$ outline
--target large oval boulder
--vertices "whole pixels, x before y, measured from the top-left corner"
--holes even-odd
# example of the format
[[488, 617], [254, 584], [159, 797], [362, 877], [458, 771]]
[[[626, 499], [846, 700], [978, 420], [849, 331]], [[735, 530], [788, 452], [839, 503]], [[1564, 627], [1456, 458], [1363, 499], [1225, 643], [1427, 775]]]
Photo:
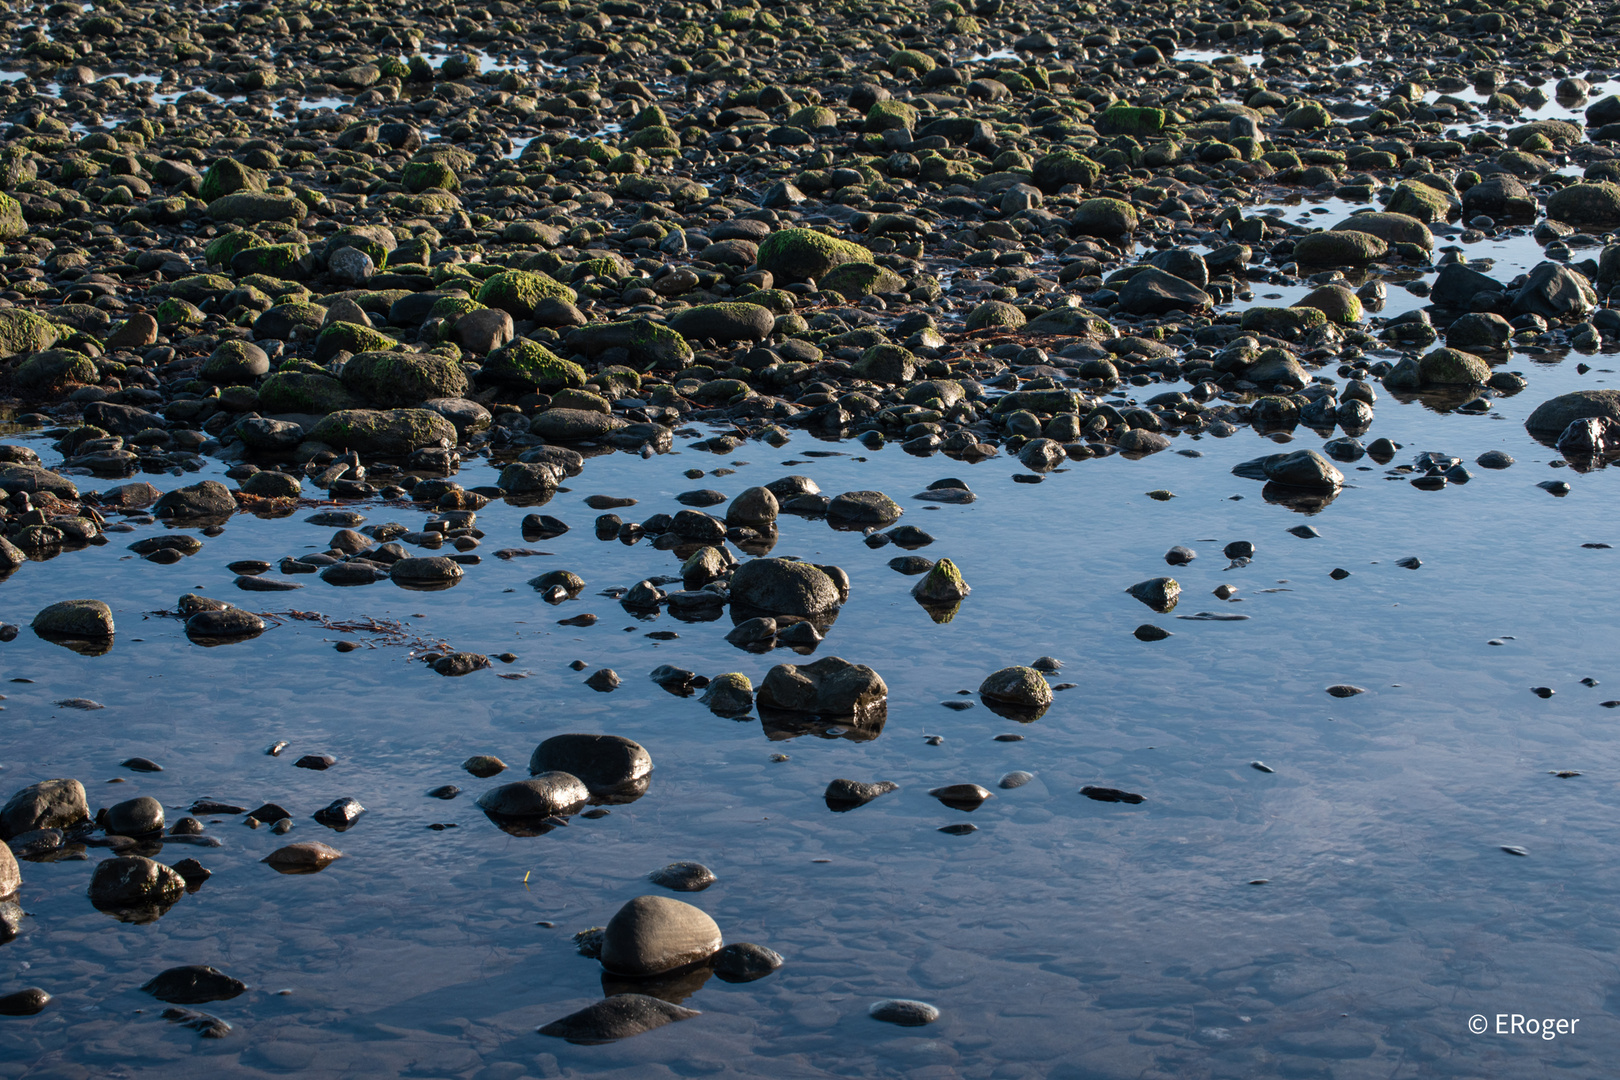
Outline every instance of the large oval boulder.
[[609, 921], [603, 933], [601, 959], [604, 968], [615, 974], [638, 977], [657, 975], [707, 959], [722, 947], [722, 935], [714, 920], [700, 909], [672, 898], [648, 895], [628, 901]]
[[9, 840], [23, 833], [45, 829], [67, 829], [90, 821], [85, 789], [79, 781], [72, 779], [53, 779], [33, 784], [16, 793], [0, 810], [0, 840]]
[[110, 912], [152, 912], [159, 914], [179, 898], [185, 887], [184, 879], [172, 868], [140, 856], [125, 856], [104, 860], [95, 868], [88, 890], [90, 900], [97, 909]]
[[823, 571], [808, 563], [776, 558], [760, 558], [744, 563], [733, 573], [730, 587], [733, 604], [770, 614], [809, 617], [823, 614], [839, 606], [840, 592], [834, 581]]
[[532, 753], [530, 763], [531, 775], [559, 772], [577, 777], [594, 794], [612, 793], [644, 784], [654, 767], [650, 755], [638, 742], [620, 736], [591, 734], [564, 734], [545, 739]]
[[869, 667], [851, 663], [838, 657], [826, 657], [806, 665], [780, 664], [769, 671], [758, 692], [760, 707], [825, 716], [852, 716], [858, 719], [886, 709], [887, 687], [881, 677]]
[[477, 805], [487, 813], [498, 817], [521, 818], [541, 818], [572, 813], [585, 803], [590, 793], [584, 782], [567, 772], [551, 771], [542, 773], [525, 780], [501, 785], [487, 792], [477, 800]]

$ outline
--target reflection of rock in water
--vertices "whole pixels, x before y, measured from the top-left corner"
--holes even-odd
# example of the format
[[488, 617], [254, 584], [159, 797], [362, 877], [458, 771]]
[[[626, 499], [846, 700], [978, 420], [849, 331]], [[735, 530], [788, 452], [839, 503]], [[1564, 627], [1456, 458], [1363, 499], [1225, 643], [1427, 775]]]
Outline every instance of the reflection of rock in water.
[[677, 1005], [682, 1004], [703, 987], [714, 973], [714, 969], [707, 960], [676, 970], [646, 977], [623, 976], [604, 970], [600, 979], [605, 997], [622, 994], [637, 994], [649, 996]]
[[826, 739], [844, 739], [855, 742], [873, 741], [881, 734], [886, 722], [886, 706], [866, 712], [859, 719], [849, 716], [822, 717], [817, 715], [770, 708], [759, 704], [758, 708], [763, 732], [772, 741], [787, 741], [807, 734]]

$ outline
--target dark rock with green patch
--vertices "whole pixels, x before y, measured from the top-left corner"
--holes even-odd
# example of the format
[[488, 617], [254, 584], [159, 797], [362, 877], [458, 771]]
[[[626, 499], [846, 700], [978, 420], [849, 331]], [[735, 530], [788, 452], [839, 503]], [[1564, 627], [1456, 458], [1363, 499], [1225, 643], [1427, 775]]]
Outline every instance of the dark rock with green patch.
[[24, 393], [35, 394], [61, 390], [74, 385], [94, 385], [100, 378], [93, 360], [81, 353], [66, 349], [47, 349], [30, 356], [17, 367], [12, 376], [14, 386]]
[[271, 375], [258, 390], [259, 411], [270, 414], [296, 414], [321, 415], [342, 410], [356, 409], [363, 405], [363, 401], [344, 386], [339, 380], [328, 375], [303, 372], [285, 372]]
[[207, 203], [212, 203], [226, 196], [240, 192], [256, 193], [267, 191], [268, 181], [263, 172], [230, 158], [221, 158], [213, 163], [203, 175], [197, 196]]
[[198, 369], [198, 376], [204, 380], [223, 386], [250, 384], [259, 377], [268, 374], [270, 365], [268, 356], [260, 346], [240, 340], [221, 342]]
[[743, 302], [723, 302], [696, 306], [677, 313], [669, 321], [670, 328], [688, 340], [707, 340], [723, 343], [738, 341], [757, 342], [766, 340], [771, 334], [775, 320], [774, 314], [768, 309], [759, 305]]
[[874, 254], [866, 247], [807, 228], [789, 228], [775, 231], [760, 244], [757, 258], [760, 268], [771, 273], [779, 282], [797, 282], [822, 278], [830, 269], [850, 263], [873, 263]]
[[505, 311], [516, 319], [530, 319], [540, 302], [555, 298], [573, 302], [579, 298], [575, 290], [538, 271], [507, 270], [490, 277], [479, 289], [476, 298], [482, 304]]
[[678, 371], [690, 364], [694, 355], [692, 348], [681, 335], [670, 327], [645, 318], [639, 318], [619, 322], [594, 324], [571, 331], [565, 339], [566, 346], [587, 356], [596, 356], [613, 349], [625, 349], [630, 365], [640, 371]]
[[421, 409], [397, 409], [387, 410], [347, 409], [328, 414], [308, 433], [311, 439], [339, 449], [351, 449], [363, 454], [373, 454], [390, 457], [404, 457], [417, 450], [429, 447], [450, 447], [455, 445], [457, 436], [454, 426], [439, 414]]
[[0, 307], [0, 359], [39, 352], [48, 349], [66, 334], [62, 327], [39, 314], [17, 307]]
[[238, 191], [208, 202], [207, 213], [213, 221], [249, 225], [284, 220], [302, 220], [308, 212], [303, 201], [290, 193]]
[[479, 373], [479, 380], [503, 386], [528, 389], [549, 394], [565, 389], [583, 387], [587, 378], [584, 369], [571, 361], [563, 359], [539, 343], [525, 338], [520, 338], [489, 354]]
[[416, 405], [431, 398], [451, 398], [464, 396], [468, 385], [466, 375], [459, 364], [441, 355], [393, 351], [361, 353], [350, 358], [344, 365], [341, 378], [344, 387], [357, 396], [376, 405], [390, 408]]

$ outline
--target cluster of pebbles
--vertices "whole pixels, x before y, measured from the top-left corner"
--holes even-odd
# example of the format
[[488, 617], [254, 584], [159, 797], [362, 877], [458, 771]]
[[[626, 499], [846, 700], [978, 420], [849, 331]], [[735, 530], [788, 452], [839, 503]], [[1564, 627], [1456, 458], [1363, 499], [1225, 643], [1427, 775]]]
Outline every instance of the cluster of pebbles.
[[[418, 591], [451, 588], [481, 563], [478, 511], [495, 499], [540, 508], [602, 453], [665, 454], [679, 437], [712, 454], [813, 436], [973, 463], [1015, 458], [1027, 483], [1087, 458], [1161, 453], [1183, 436], [1314, 431], [1324, 448], [1262, 455], [1237, 468], [1279, 503], [1320, 510], [1345, 482], [1334, 462], [1391, 461], [1398, 446], [1369, 435], [1386, 400], [1482, 416], [1527, 385], [1511, 356], [1612, 349], [1620, 338], [1620, 123], [1610, 17], [1588, 4], [1239, 4], [960, 2], [851, 4], [574, 2], [448, 6], [247, 2], [213, 6], [111, 2], [7, 12], [0, 155], [0, 381], [63, 460], [49, 468], [29, 446], [0, 445], [0, 572], [46, 573], [49, 558], [162, 523], [129, 547], [150, 562], [179, 563], [241, 513], [309, 519], [337, 530], [323, 553], [232, 564], [243, 593], [390, 583]], [[830, 494], [793, 474], [733, 497], [693, 490], [678, 513], [626, 520], [627, 499], [592, 499], [597, 537], [678, 553], [681, 573], [622, 590], [622, 606], [711, 621], [730, 608], [738, 648], [812, 653], [850, 593], [840, 568], [772, 555], [780, 513], [812, 517], [910, 551], [931, 541], [879, 490]], [[145, 844], [207, 837], [196, 817], [169, 824], [149, 797], [91, 812], [79, 782], [53, 779], [18, 792], [1, 813], [0, 897], [21, 888], [18, 861], [88, 842], [112, 849], [87, 886], [96, 904], [134, 922], [156, 918], [209, 875], [195, 858], [170, 867], [140, 853]], [[657, 992], [700, 967], [743, 982], [782, 964], [766, 947], [732, 943], [698, 907], [648, 895], [579, 940], [624, 990], [540, 1030], [579, 1042], [609, 1041], [697, 1015]], [[869, 666], [827, 657], [773, 667], [763, 682], [660, 668], [654, 680], [726, 714], [865, 734], [882, 728], [887, 687]], [[652, 759], [630, 740], [563, 735], [536, 749], [530, 779], [489, 788], [477, 801], [494, 822], [519, 836], [645, 790]], [[1530, 432], [1585, 470], [1620, 452], [1620, 391], [1592, 389], [1547, 400], [1528, 419]], [[37, 613], [34, 631], [91, 656], [113, 647], [113, 613], [104, 601], [67, 599]], [[215, 646], [264, 632], [260, 614], [190, 593], [175, 605], [192, 641]], [[950, 558], [894, 559], [933, 618], [948, 621], [970, 588]], [[996, 670], [979, 693], [998, 714], [1028, 720], [1050, 705], [1049, 669]], [[147, 987], [176, 1006], [230, 998], [244, 985], [210, 968], [182, 968]], [[1469, 252], [1512, 240], [1541, 247], [1540, 263], [1511, 277]], [[342, 852], [303, 841], [265, 860], [281, 872], [318, 872]], [[834, 780], [827, 805], [847, 811], [894, 789], [890, 782]], [[1428, 454], [1409, 468], [1420, 487], [1467, 480], [1462, 461]], [[559, 569], [529, 582], [552, 605], [580, 595], [585, 578]], [[901, 999], [872, 1006], [878, 1020], [930, 1023], [933, 1006]], [[426, 657], [442, 676], [480, 671], [492, 658], [446, 650]], [[1178, 583], [1157, 577], [1130, 590], [1157, 613], [1175, 606]], [[1304, 197], [1351, 207], [1305, 226], [1279, 209]], [[994, 793], [968, 782], [932, 791], [944, 805], [970, 811]], [[500, 467], [495, 484], [467, 489], [452, 478], [478, 457]], [[0, 998], [0, 1014], [38, 1013], [50, 997], [35, 988]], [[928, 503], [971, 502], [969, 486], [951, 478], [915, 495]], [[275, 829], [292, 820], [281, 808], [210, 807]], [[526, 544], [569, 528], [538, 509], [522, 523]], [[313, 815], [339, 832], [364, 810], [347, 798]], [[413, 522], [372, 524], [347, 505], [382, 502]], [[167, 1018], [218, 1037], [226, 1022], [178, 1007]], [[653, 880], [685, 891], [708, 870], [677, 865]], [[1257, 289], [1302, 289], [1292, 306], [1255, 304]], [[1134, 793], [1088, 786], [1094, 801], [1141, 803]], [[0, 899], [0, 928], [15, 934], [20, 907]], [[1396, 289], [1424, 302], [1381, 318]], [[186, 482], [213, 458], [228, 481]], [[619, 676], [601, 668], [588, 685], [611, 691]]]

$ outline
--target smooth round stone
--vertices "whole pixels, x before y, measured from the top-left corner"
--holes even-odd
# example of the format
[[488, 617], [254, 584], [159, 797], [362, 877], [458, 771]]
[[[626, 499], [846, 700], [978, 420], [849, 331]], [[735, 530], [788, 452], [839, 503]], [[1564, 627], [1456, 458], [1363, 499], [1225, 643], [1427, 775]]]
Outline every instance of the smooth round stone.
[[23, 990], [0, 996], [0, 1016], [22, 1017], [36, 1015], [44, 1010], [52, 999], [45, 990], [35, 987], [30, 987]]
[[4, 843], [0, 843], [0, 897], [7, 897], [17, 892], [22, 882], [20, 867], [10, 847]]
[[35, 617], [31, 625], [38, 633], [80, 638], [112, 638], [115, 630], [112, 614], [108, 605], [99, 600], [81, 599], [58, 602], [42, 609]]
[[902, 1026], [924, 1026], [932, 1023], [939, 1019], [940, 1013], [936, 1007], [925, 1002], [905, 999], [891, 999], [875, 1003], [869, 1008], [869, 1015], [874, 1019]]
[[159, 801], [149, 796], [143, 796], [116, 804], [106, 811], [105, 824], [107, 833], [128, 836], [137, 836], [162, 829], [165, 823], [164, 809]]
[[1024, 786], [1034, 779], [1033, 774], [1020, 770], [1010, 772], [1004, 775], [998, 783], [998, 787], [1005, 789], [1014, 789]]
[[342, 857], [342, 853], [325, 844], [317, 842], [300, 842], [277, 849], [261, 861], [283, 874], [310, 874], [318, 872], [334, 861]]
[[577, 776], [561, 771], [548, 771], [524, 780], [502, 785], [487, 792], [477, 800], [477, 805], [486, 812], [506, 817], [530, 818], [572, 813], [584, 804], [590, 793], [586, 786]]
[[721, 932], [711, 916], [690, 904], [660, 896], [642, 896], [629, 901], [611, 919], [604, 930], [601, 960], [603, 967], [613, 973], [632, 976], [650, 976], [673, 970], [710, 957], [721, 947]]
[[650, 755], [640, 744], [622, 736], [587, 734], [564, 734], [551, 737], [540, 744], [532, 754], [529, 767], [532, 775], [558, 771], [577, 777], [593, 792], [611, 792], [635, 785], [649, 777], [653, 767]]
[[647, 878], [653, 883], [675, 891], [692, 892], [703, 891], [717, 880], [712, 870], [701, 864], [693, 862], [675, 862], [650, 873]]

